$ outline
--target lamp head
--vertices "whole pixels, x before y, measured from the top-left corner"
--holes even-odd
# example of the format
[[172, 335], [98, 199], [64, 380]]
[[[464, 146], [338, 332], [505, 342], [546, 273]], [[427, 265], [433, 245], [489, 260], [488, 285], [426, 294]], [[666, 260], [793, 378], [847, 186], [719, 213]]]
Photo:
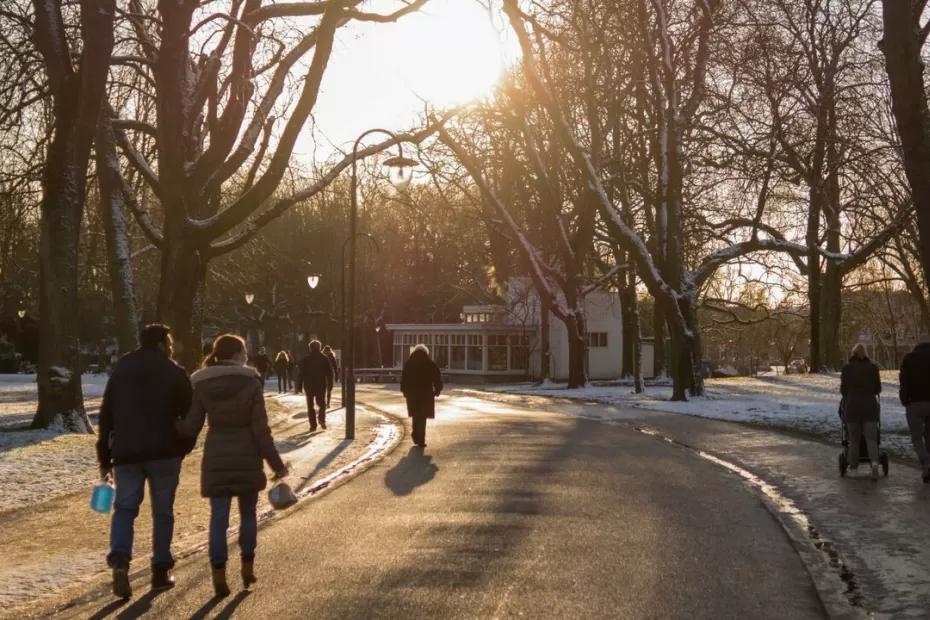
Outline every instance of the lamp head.
[[17, 313], [18, 317], [21, 319], [23, 319], [24, 318], [26, 314], [26, 310], [24, 309], [20, 309]]
[[412, 179], [413, 173], [413, 168], [420, 162], [400, 155], [388, 159], [383, 162], [383, 165], [389, 168], [389, 178], [394, 187], [399, 191], [404, 191], [409, 185]]
[[315, 274], [307, 277], [307, 281], [308, 285], [311, 289], [315, 289], [318, 285], [320, 281], [320, 276]]
[[254, 300], [254, 294], [252, 293], [246, 293], [244, 296], [245, 300], [248, 305], [252, 304]]

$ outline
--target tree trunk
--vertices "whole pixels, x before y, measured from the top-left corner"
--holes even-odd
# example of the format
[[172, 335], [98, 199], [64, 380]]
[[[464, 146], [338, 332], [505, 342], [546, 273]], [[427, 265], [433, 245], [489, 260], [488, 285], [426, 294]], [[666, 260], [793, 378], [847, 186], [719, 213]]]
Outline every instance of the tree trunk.
[[660, 378], [667, 376], [668, 370], [667, 366], [666, 337], [666, 328], [665, 315], [658, 300], [654, 300], [653, 332], [654, 334], [654, 373], [655, 377]]
[[162, 255], [161, 282], [156, 313], [157, 319], [171, 327], [175, 343], [175, 360], [190, 372], [196, 369], [199, 364], [202, 351], [203, 296], [207, 264], [203, 259], [201, 253], [195, 249], [178, 242], [166, 245]]
[[551, 316], [548, 303], [545, 296], [541, 296], [540, 303], [540, 380], [545, 383], [551, 380], [551, 358], [550, 335], [550, 324]]
[[621, 308], [621, 319], [623, 339], [622, 348], [622, 377], [634, 377], [636, 365], [636, 349], [638, 345], [639, 318], [638, 313], [638, 302], [634, 285], [627, 284], [625, 275], [618, 278], [622, 286], [619, 293]]
[[821, 344], [821, 365], [828, 370], [840, 370], [843, 365], [843, 360], [840, 343], [840, 327], [842, 319], [842, 300], [841, 293], [843, 277], [842, 272], [828, 262], [826, 272], [823, 277], [820, 292], [820, 312], [821, 326], [819, 336]]
[[913, 3], [899, 0], [883, 0], [883, 13], [884, 36], [880, 44], [885, 57], [891, 93], [892, 109], [901, 141], [905, 168], [917, 214], [920, 252], [925, 281], [930, 287], [930, 115], [923, 75], [924, 65], [921, 50], [920, 30], [918, 16], [914, 14]]
[[568, 316], [565, 323], [568, 340], [569, 358], [568, 389], [584, 387], [587, 383], [586, 376], [586, 333], [583, 318], [576, 313]]
[[34, 41], [43, 59], [53, 102], [54, 118], [53, 131], [45, 162], [41, 205], [39, 289], [40, 337], [38, 373], [38, 408], [32, 423], [32, 428], [45, 428], [56, 422], [74, 432], [92, 432], [82, 398], [78, 302], [78, 263], [80, 230], [84, 207], [87, 170], [94, 133], [105, 91], [110, 56], [113, 46], [114, 3], [110, 0], [82, 4], [80, 17], [83, 45], [78, 72], [72, 67], [72, 52], [66, 38], [60, 3], [36, 1]]
[[95, 140], [96, 170], [100, 196], [99, 208], [106, 238], [107, 258], [116, 328], [119, 353], [124, 354], [139, 347], [138, 332], [139, 320], [135, 302], [131, 258], [122, 190], [122, 178], [115, 147], [115, 138], [108, 113], [102, 110]]

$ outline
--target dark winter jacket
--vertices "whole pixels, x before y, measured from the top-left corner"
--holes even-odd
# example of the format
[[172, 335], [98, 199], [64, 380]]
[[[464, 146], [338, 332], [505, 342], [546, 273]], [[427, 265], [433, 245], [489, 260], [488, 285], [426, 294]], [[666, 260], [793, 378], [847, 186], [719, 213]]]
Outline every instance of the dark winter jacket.
[[330, 361], [321, 351], [311, 351], [300, 363], [297, 377], [298, 387], [308, 394], [325, 396], [328, 391], [332, 389], [334, 380], [334, 370]]
[[175, 429], [176, 420], [184, 417], [190, 405], [192, 388], [185, 371], [163, 352], [156, 349], [139, 349], [123, 356], [117, 363], [107, 383], [100, 410], [98, 436], [96, 447], [99, 463], [103, 466], [126, 464], [183, 456], [193, 448], [193, 442], [180, 438]]
[[408, 417], [418, 417], [435, 418], [435, 397], [439, 396], [443, 387], [441, 373], [438, 367], [429, 357], [427, 353], [421, 350], [415, 350], [410, 356], [403, 368], [400, 387], [407, 403]]
[[268, 422], [260, 380], [254, 369], [233, 363], [221, 363], [197, 371], [190, 377], [194, 387], [192, 403], [187, 417], [178, 423], [178, 430], [186, 436], [197, 437], [206, 420], [208, 427], [202, 463], [201, 493], [205, 497], [237, 496], [259, 491], [265, 488], [267, 481], [263, 468], [263, 459], [276, 472], [285, 468], [274, 443]]
[[334, 377], [338, 375], [338, 365], [336, 357], [334, 353], [330, 351], [323, 354], [325, 355], [330, 362], [334, 373]]
[[287, 374], [290, 363], [287, 355], [283, 352], [279, 352], [275, 359], [274, 364], [275, 371], [276, 375], [284, 377]]
[[878, 422], [880, 414], [877, 396], [882, 390], [878, 367], [867, 358], [853, 357], [843, 368], [841, 376], [841, 391], [843, 402], [844, 419], [848, 422], [856, 423], [867, 422]]
[[257, 371], [263, 376], [267, 375], [267, 374], [272, 366], [272, 362], [270, 358], [265, 354], [259, 354], [254, 357], [252, 364]]
[[899, 375], [900, 387], [900, 401], [905, 406], [918, 402], [930, 402], [930, 343], [921, 343], [916, 346], [913, 351], [904, 356]]

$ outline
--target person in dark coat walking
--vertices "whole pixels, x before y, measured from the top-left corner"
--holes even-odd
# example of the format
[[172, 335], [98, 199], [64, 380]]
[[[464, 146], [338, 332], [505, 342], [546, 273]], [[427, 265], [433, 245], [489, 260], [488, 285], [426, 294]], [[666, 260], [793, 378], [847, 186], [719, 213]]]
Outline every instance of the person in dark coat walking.
[[295, 393], [300, 393], [300, 389], [298, 382], [299, 361], [293, 351], [289, 350], [287, 351], [288, 357], [288, 374]]
[[877, 396], [881, 391], [881, 381], [878, 367], [866, 356], [865, 347], [860, 343], [853, 348], [850, 360], [844, 367], [841, 374], [841, 393], [843, 400], [843, 418], [848, 428], [848, 461], [850, 470], [854, 471], [858, 468], [860, 440], [864, 434], [871, 467], [872, 480], [877, 480], [879, 476], [879, 451], [877, 442], [880, 413]]
[[299, 388], [302, 388], [307, 398], [308, 414], [311, 432], [317, 429], [317, 421], [322, 428], [326, 429], [325, 415], [327, 404], [327, 394], [331, 391], [334, 380], [334, 371], [329, 359], [321, 352], [322, 346], [320, 341], [314, 340], [309, 343], [310, 352], [299, 364], [298, 376]]
[[899, 376], [900, 386], [899, 399], [906, 409], [906, 416], [911, 435], [912, 443], [921, 465], [923, 483], [930, 483], [930, 336], [923, 336], [912, 352], [908, 353], [903, 359]]
[[148, 480], [153, 519], [152, 589], [157, 590], [172, 588], [175, 580], [170, 571], [174, 564], [171, 548], [174, 524], [174, 504], [182, 458], [193, 449], [193, 442], [184, 440], [176, 433], [175, 422], [186, 414], [191, 402], [191, 385], [184, 369], [172, 361], [173, 345], [170, 328], [164, 325], [152, 324], [144, 327], [140, 335], [141, 347], [119, 359], [107, 383], [100, 410], [96, 448], [102, 480], [115, 475], [116, 490], [107, 563], [112, 568], [113, 592], [119, 598], [130, 598], [132, 591], [128, 575], [133, 546], [134, 522], [143, 499], [145, 484]]
[[287, 392], [290, 386], [289, 373], [289, 361], [287, 352], [282, 350], [277, 353], [274, 362], [274, 367], [278, 384], [278, 394]]
[[260, 347], [257, 354], [253, 359], [251, 365], [257, 370], [262, 386], [264, 386], [270, 370], [272, 366], [272, 361], [268, 356], [264, 347]]
[[[338, 378], [339, 374], [338, 365], [335, 354], [330, 345], [323, 346], [322, 352], [330, 362], [334, 373], [334, 383]], [[327, 391], [326, 400], [327, 407], [331, 406], [331, 401], [332, 385]]]
[[430, 359], [428, 348], [422, 344], [418, 344], [404, 365], [402, 373], [400, 388], [406, 400], [408, 416], [412, 418], [412, 439], [414, 443], [422, 448], [426, 447], [425, 437], [426, 421], [435, 417], [435, 398], [439, 396], [443, 387], [441, 373], [437, 365]]
[[268, 421], [260, 378], [254, 369], [245, 366], [246, 356], [245, 342], [237, 336], [228, 334], [216, 338], [211, 355], [205, 359], [203, 368], [192, 374], [193, 396], [191, 407], [185, 419], [178, 422], [178, 430], [184, 435], [196, 438], [206, 421], [209, 425], [202, 458], [201, 494], [210, 500], [211, 512], [209, 538], [209, 554], [215, 591], [218, 596], [230, 594], [224, 571], [228, 555], [227, 536], [232, 498], [237, 497], [240, 517], [239, 545], [241, 553], [241, 575], [246, 588], [255, 582], [254, 561], [257, 542], [257, 511], [258, 493], [266, 487], [267, 481], [263, 468], [263, 461], [268, 463], [278, 479], [289, 473], [274, 444]]

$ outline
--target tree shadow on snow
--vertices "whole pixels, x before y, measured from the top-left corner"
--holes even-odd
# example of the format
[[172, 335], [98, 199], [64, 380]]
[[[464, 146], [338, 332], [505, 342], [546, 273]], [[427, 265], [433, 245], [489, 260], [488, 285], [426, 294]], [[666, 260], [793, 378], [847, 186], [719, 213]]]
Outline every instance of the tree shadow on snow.
[[432, 456], [424, 454], [422, 448], [415, 446], [410, 448], [409, 453], [385, 474], [385, 483], [395, 495], [406, 495], [411, 493], [416, 487], [427, 483], [434, 478], [439, 468], [436, 464], [432, 463]]

